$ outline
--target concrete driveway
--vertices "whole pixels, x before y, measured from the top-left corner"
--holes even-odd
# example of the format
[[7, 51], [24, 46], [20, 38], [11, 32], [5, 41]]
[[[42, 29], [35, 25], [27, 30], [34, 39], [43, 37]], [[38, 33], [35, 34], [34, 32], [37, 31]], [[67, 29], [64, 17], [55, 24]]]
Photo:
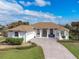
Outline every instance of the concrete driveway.
[[31, 41], [36, 43], [42, 47], [44, 52], [45, 58], [46, 59], [78, 59], [73, 55], [71, 54], [73, 53], [71, 53], [62, 45], [55, 40], [53, 39], [39, 38], [38, 39], [36, 38], [32, 39]]

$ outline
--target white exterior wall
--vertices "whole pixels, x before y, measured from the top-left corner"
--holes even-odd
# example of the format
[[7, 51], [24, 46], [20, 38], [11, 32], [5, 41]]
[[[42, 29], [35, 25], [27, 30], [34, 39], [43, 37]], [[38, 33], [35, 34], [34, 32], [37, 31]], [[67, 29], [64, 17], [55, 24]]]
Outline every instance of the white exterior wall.
[[55, 31], [60, 34], [58, 35], [56, 34], [57, 39], [62, 40], [69, 40], [69, 32], [68, 31], [64, 31], [64, 34], [65, 38], [62, 38], [61, 31], [59, 30]]
[[22, 42], [26, 41], [26, 34], [25, 36], [26, 32], [18, 32], [19, 37], [18, 35], [18, 37], [15, 36], [15, 32], [8, 32], [8, 37], [17, 38], [23, 38], [25, 40]]
[[64, 39], [69, 40], [69, 32], [67, 31], [65, 31], [65, 34], [66, 38]]
[[31, 40], [32, 39], [36, 36], [36, 32], [34, 31], [30, 32], [27, 32], [26, 35], [26, 42]]
[[12, 37], [13, 39], [14, 35], [14, 32], [9, 32], [7, 33], [8, 37]]
[[[36, 36], [36, 32], [34, 31], [30, 31], [32, 32], [18, 32], [18, 36], [19, 34], [18, 38], [23, 38], [24, 40], [24, 42], [26, 42], [30, 40]], [[8, 37], [17, 38], [15, 35], [15, 32], [8, 32]]]
[[54, 30], [55, 38], [59, 40], [63, 40], [63, 38], [61, 36], [61, 31], [57, 30]]
[[[8, 32], [8, 37], [17, 38], [15, 35], [15, 32]], [[18, 35], [19, 38], [23, 38], [24, 37], [26, 32], [18, 32], [19, 37]]]
[[[32, 38], [37, 37], [36, 32], [34, 31], [30, 31], [32, 32], [19, 32], [19, 34], [18, 38], [23, 38], [24, 40], [24, 42], [30, 41]], [[55, 39], [64, 40], [62, 39], [68, 40], [69, 38], [69, 32], [68, 31], [64, 31], [65, 38], [62, 38], [61, 33], [61, 31], [59, 30], [53, 30], [53, 32], [55, 35]], [[8, 37], [17, 38], [15, 36], [15, 32], [8, 32]], [[38, 38], [43, 38], [42, 35], [42, 29], [40, 29], [40, 37]], [[47, 33], [47, 38], [50, 38], [48, 36], [50, 32], [48, 28]]]

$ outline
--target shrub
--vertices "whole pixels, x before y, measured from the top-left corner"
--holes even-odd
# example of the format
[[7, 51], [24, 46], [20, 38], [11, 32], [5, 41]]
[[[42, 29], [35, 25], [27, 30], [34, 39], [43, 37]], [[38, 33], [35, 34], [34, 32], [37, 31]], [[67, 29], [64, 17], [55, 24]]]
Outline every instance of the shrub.
[[6, 42], [11, 44], [14, 45], [21, 45], [23, 41], [23, 38], [6, 38]]
[[74, 34], [70, 34], [69, 37], [70, 40], [79, 40], [79, 35]]
[[65, 38], [65, 36], [62, 36], [62, 38]]

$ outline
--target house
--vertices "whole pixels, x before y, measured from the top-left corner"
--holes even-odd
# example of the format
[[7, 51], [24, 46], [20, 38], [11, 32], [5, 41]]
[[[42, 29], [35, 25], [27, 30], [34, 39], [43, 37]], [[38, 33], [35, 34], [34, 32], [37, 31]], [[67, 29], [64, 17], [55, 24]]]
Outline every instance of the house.
[[38, 22], [40, 23], [36, 23], [31, 26], [33, 26], [35, 31], [36, 31], [36, 37], [39, 38], [52, 38], [61, 40], [65, 39], [65, 40], [69, 39], [69, 30], [64, 27], [51, 22]]
[[23, 38], [24, 40], [24, 42], [26, 42], [33, 38], [34, 38], [35, 34], [36, 34], [32, 26], [28, 25], [21, 25], [14, 28], [10, 29], [9, 28], [7, 35], [8, 33], [8, 37], [17, 38], [18, 37], [19, 38]]
[[64, 39], [67, 40], [69, 39], [69, 30], [64, 27], [51, 22], [38, 22], [40, 23], [36, 23], [31, 25], [21, 25], [11, 29], [9, 29], [8, 33], [8, 37], [16, 38], [17, 37], [25, 39], [24, 40], [24, 42], [26, 42], [30, 40], [35, 37], [36, 38], [52, 38], [62, 40]]

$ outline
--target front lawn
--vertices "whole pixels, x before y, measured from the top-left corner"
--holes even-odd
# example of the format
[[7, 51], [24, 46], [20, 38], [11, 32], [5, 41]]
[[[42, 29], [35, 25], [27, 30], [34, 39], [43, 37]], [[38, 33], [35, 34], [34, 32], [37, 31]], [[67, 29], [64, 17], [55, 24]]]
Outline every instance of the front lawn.
[[72, 53], [78, 58], [76, 59], [79, 59], [79, 41], [73, 41], [67, 42], [69, 41], [65, 42], [66, 41], [62, 42], [59, 42], [62, 44]]
[[42, 51], [41, 47], [35, 46], [37, 47], [35, 47], [28, 49], [24, 49], [20, 50], [16, 49], [12, 49], [7, 51], [0, 51], [0, 59], [44, 59], [43, 51]]

